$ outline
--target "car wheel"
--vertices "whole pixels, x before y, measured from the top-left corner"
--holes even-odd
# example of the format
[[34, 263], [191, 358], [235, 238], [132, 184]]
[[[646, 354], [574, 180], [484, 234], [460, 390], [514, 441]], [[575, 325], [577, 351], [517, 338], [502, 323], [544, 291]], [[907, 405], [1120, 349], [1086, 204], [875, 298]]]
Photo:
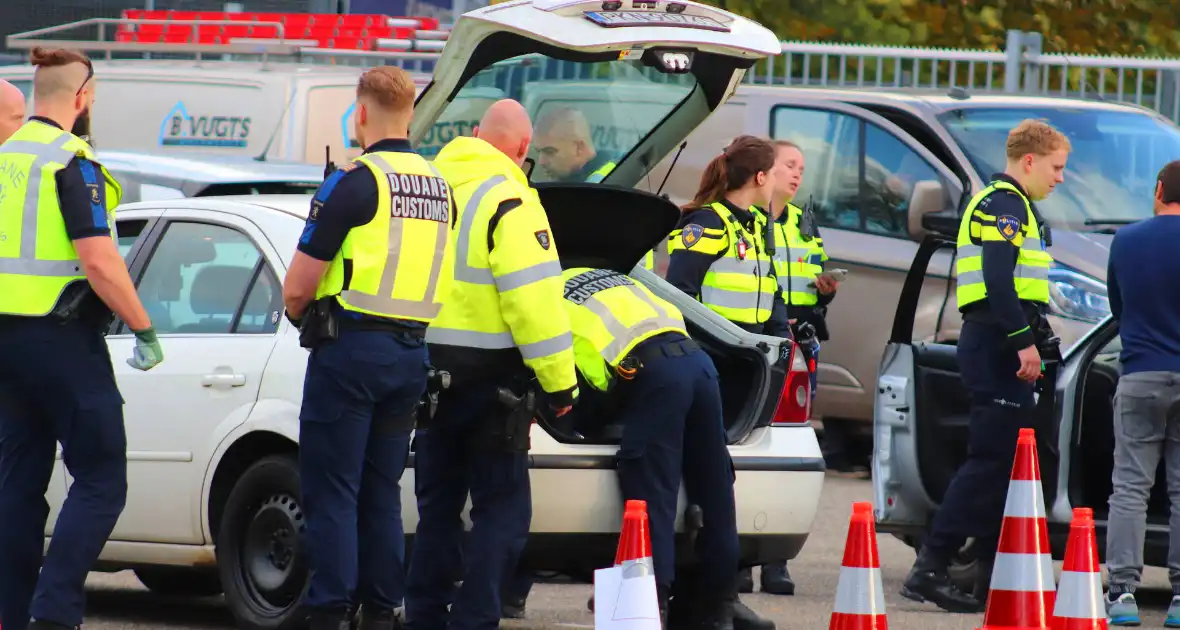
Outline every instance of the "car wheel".
[[300, 486], [297, 459], [290, 455], [276, 455], [261, 459], [243, 473], [228, 497], [219, 528], [217, 558], [227, 603], [239, 626], [253, 630], [286, 630], [302, 626], [305, 619], [297, 610], [308, 579], [307, 553], [301, 543], [305, 523], [300, 503]]
[[217, 571], [175, 567], [145, 567], [133, 570], [136, 576], [142, 584], [154, 593], [169, 596], [206, 597], [221, 594], [223, 589], [219, 575]]

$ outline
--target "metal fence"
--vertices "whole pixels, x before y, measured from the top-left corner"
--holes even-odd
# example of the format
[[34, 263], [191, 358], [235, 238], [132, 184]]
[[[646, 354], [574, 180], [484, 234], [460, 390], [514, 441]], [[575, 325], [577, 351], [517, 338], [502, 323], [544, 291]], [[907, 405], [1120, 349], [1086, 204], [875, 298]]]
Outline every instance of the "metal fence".
[[746, 82], [755, 84], [820, 87], [949, 89], [956, 86], [972, 92], [1050, 95], [1128, 102], [1153, 109], [1180, 124], [1180, 59], [1143, 58], [1043, 53], [1041, 34], [1009, 30], [1006, 51], [893, 47], [799, 42], [784, 42], [781, 56], [760, 63], [746, 75]]

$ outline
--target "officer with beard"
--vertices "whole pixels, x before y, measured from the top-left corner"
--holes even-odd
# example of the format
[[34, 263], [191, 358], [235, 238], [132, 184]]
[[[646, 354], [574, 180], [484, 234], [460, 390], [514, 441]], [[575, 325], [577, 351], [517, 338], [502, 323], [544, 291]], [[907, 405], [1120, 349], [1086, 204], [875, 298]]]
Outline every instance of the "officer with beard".
[[[136, 345], [127, 363], [136, 370], [149, 370], [164, 359], [161, 347], [115, 243], [115, 209], [121, 197], [121, 187], [96, 159], [92, 147], [81, 136], [89, 135], [88, 114], [94, 102], [94, 71], [87, 57], [75, 51], [33, 49], [35, 114], [0, 147], [0, 232], [0, 292], [0, 425], [0, 512], [6, 520], [0, 530], [0, 619], [7, 630], [77, 628], [84, 620], [85, 582], [124, 508], [127, 490], [127, 467], [123, 404], [104, 337], [114, 313], [135, 333]], [[51, 479], [57, 442], [62, 446], [62, 460], [73, 479], [43, 558], [44, 539], [49, 509], [44, 497]]]

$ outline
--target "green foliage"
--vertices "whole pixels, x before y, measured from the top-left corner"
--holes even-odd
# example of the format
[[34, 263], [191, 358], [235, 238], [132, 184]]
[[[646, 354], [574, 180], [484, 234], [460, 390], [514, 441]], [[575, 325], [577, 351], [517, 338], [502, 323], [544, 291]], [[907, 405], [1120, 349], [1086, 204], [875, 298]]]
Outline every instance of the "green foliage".
[[1038, 32], [1045, 36], [1044, 52], [1139, 56], [1180, 56], [1176, 4], [1159, 0], [924, 0], [704, 0], [709, 3], [759, 21], [785, 40], [1003, 50], [1009, 28]]

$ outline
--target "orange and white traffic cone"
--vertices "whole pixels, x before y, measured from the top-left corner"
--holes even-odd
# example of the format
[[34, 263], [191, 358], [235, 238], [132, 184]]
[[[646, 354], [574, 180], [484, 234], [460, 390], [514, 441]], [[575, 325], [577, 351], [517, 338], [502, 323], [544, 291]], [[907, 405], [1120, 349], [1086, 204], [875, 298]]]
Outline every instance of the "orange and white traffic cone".
[[868, 502], [855, 502], [853, 508], [837, 588], [835, 605], [830, 619], [829, 630], [887, 630], [887, 620], [872, 504]]
[[1054, 569], [1049, 544], [1045, 509], [1034, 430], [1021, 428], [1007, 495], [999, 543], [995, 560], [982, 630], [1048, 630], [1050, 617], [1055, 601]]
[[660, 630], [662, 626], [652, 558], [649, 524], [645, 500], [628, 500], [625, 505], [624, 517], [614, 567], [595, 571], [595, 593], [591, 603], [595, 617], [595, 628], [602, 630], [625, 627], [629, 630]]
[[1103, 596], [1102, 583], [1092, 508], [1075, 508], [1058, 588], [1052, 621], [1052, 630], [1107, 630], [1108, 624]]

